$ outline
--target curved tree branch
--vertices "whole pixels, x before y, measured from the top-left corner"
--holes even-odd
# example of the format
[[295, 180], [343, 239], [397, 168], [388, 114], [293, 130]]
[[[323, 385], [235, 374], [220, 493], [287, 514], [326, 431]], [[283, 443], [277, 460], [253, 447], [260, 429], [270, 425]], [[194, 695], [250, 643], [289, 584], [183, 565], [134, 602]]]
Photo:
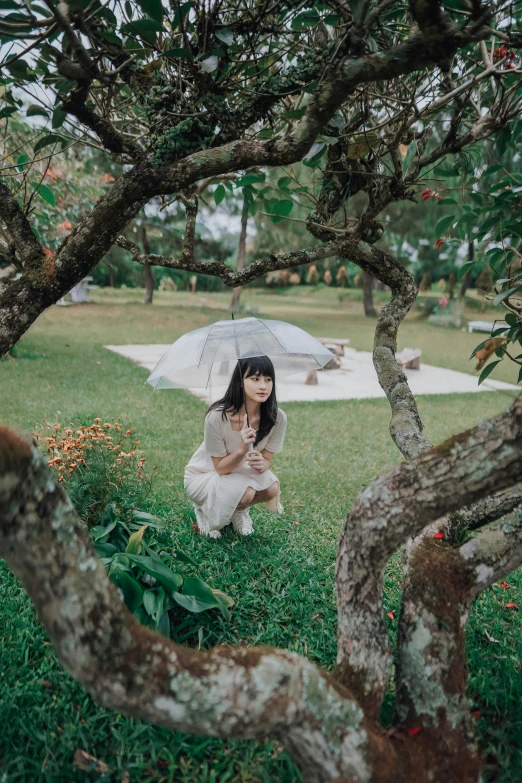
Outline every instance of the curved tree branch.
[[390, 556], [408, 539], [417, 535], [431, 523], [469, 504], [517, 483], [522, 467], [522, 394], [508, 411], [459, 435], [403, 464], [376, 480], [358, 496], [348, 515], [339, 545], [336, 568], [336, 585], [338, 600], [338, 678], [352, 690], [366, 709], [377, 712], [389, 677], [390, 659], [389, 641], [382, 608], [383, 572]]
[[283, 741], [310, 781], [349, 780], [358, 783], [369, 781], [377, 734], [372, 738], [362, 711], [347, 690], [296, 653], [267, 648], [234, 649], [219, 647], [208, 653], [185, 648], [139, 624], [121, 602], [62, 488], [56, 483], [42, 453], [19, 434], [0, 427], [0, 553], [27, 589], [63, 665], [89, 692], [100, 705], [175, 730], [221, 737], [276, 738]]

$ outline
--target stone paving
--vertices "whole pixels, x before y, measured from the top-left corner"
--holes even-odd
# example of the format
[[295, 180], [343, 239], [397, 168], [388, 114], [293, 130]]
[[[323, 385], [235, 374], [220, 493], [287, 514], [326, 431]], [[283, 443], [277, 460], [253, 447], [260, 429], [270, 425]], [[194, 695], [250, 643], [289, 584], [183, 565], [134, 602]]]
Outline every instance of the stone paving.
[[[347, 347], [339, 369], [318, 372], [318, 385], [305, 385], [306, 372], [277, 380], [277, 397], [279, 402], [376, 398], [385, 396], [378, 382], [370, 352], [359, 351]], [[521, 387], [488, 378], [479, 387], [477, 384], [478, 376], [421, 363], [421, 370], [405, 370], [413, 395], [493, 391], [498, 390], [513, 390], [519, 392]], [[152, 345], [108, 345], [104, 347], [131, 360], [151, 372], [163, 354], [171, 346], [166, 344]], [[200, 389], [188, 389], [195, 395], [209, 403], [209, 391]], [[225, 387], [211, 387], [212, 401], [222, 395]]]

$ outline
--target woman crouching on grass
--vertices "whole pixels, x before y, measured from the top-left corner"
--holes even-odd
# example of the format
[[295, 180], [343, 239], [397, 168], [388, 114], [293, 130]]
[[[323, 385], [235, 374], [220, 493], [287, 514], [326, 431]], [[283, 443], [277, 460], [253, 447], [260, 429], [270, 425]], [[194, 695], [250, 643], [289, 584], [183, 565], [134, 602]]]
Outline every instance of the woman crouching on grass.
[[[274, 366], [268, 357], [262, 356], [238, 361], [224, 397], [211, 405], [206, 414], [204, 428], [204, 441], [192, 457], [184, 471], [184, 487], [193, 503], [200, 534], [219, 539], [221, 529], [230, 523], [235, 531], [241, 535], [249, 535], [254, 532], [248, 508], [263, 501], [271, 511], [282, 512], [279, 482], [269, 468], [274, 453], [282, 451], [287, 419], [286, 414], [277, 407]], [[248, 407], [249, 427], [247, 422], [245, 401]], [[251, 442], [255, 447], [249, 451]]]

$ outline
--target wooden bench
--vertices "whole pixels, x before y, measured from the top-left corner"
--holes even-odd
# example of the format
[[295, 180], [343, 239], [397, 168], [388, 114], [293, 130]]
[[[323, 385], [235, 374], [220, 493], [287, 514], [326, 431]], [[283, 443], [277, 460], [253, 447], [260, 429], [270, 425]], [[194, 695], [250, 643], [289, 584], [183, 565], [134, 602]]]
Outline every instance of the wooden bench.
[[395, 357], [398, 365], [401, 370], [408, 369], [420, 370], [421, 349], [404, 348], [401, 352], [397, 353]]
[[502, 321], [491, 322], [485, 321], [468, 321], [468, 333], [472, 333], [473, 331], [490, 332], [495, 328], [507, 327], [506, 322]]
[[337, 338], [321, 337], [315, 337], [319, 342], [329, 348], [334, 348], [336, 356], [344, 356], [344, 349], [352, 342], [348, 339]]

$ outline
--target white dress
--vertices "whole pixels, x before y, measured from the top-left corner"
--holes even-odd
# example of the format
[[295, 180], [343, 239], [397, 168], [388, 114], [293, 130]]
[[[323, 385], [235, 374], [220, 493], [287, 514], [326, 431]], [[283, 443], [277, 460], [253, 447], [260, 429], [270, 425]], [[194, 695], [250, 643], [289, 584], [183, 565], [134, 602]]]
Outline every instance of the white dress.
[[[231, 518], [247, 488], [251, 487], [258, 491], [266, 489], [278, 480], [270, 469], [260, 473], [248, 465], [246, 455], [233, 472], [222, 476], [214, 468], [212, 457], [224, 457], [238, 450], [241, 445], [240, 432], [233, 430], [228, 415], [222, 418], [222, 411], [214, 409], [206, 416], [204, 426], [204, 440], [190, 460], [184, 471], [184, 487], [194, 506], [199, 526], [208, 526], [208, 530], [219, 530], [229, 523]], [[271, 431], [255, 448], [261, 452], [264, 448], [274, 453], [282, 451], [287, 419], [286, 414], [278, 408], [277, 421]], [[265, 503], [270, 510], [279, 513], [283, 511], [279, 491], [278, 496]]]

